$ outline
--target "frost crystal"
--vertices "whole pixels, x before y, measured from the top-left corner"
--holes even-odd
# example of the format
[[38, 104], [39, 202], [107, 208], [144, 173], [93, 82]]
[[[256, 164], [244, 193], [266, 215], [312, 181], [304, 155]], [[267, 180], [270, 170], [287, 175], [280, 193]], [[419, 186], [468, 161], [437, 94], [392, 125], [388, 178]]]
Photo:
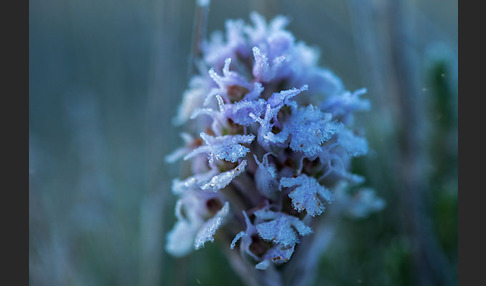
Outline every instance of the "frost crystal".
[[322, 150], [322, 144], [330, 139], [336, 132], [339, 125], [332, 121], [332, 115], [328, 113], [323, 113], [317, 108], [311, 105], [310, 105], [305, 108], [298, 109], [292, 114], [288, 124], [289, 132], [291, 135], [290, 148], [297, 152], [302, 152], [305, 156], [310, 157], [318, 153]]
[[221, 238], [233, 240], [227, 242], [231, 249], [239, 248], [241, 256], [260, 271], [290, 261], [294, 252], [298, 252], [302, 237], [314, 235], [312, 227], [319, 223], [318, 219], [331, 209], [336, 214], [361, 218], [384, 207], [384, 202], [367, 188], [352, 196], [340, 186], [346, 182], [356, 184], [363, 182], [363, 178], [349, 171], [352, 158], [368, 153], [368, 143], [362, 132], [353, 128], [354, 112], [368, 110], [370, 106], [368, 100], [361, 98], [367, 90], [347, 91], [342, 81], [329, 70], [318, 66], [319, 55], [317, 50], [297, 41], [286, 28], [289, 19], [279, 16], [267, 23], [263, 17], [253, 12], [250, 16], [252, 24], [248, 25], [241, 20], [227, 20], [225, 34], [218, 32], [202, 44], [203, 53], [200, 72], [192, 78], [173, 123], [184, 124], [191, 119], [191, 129], [183, 135], [185, 144], [166, 159], [173, 163], [179, 159], [189, 160], [191, 173], [187, 178], [175, 179], [172, 186], [173, 193], [178, 196], [175, 213], [177, 221], [167, 236], [166, 250], [176, 256], [181, 256], [214, 241], [216, 233], [223, 232]]
[[247, 164], [247, 160], [243, 160], [236, 168], [229, 171], [224, 172], [211, 178], [212, 179], [200, 187], [203, 190], [207, 190], [216, 191], [225, 187], [237, 176], [245, 171], [245, 168]]
[[202, 131], [200, 135], [204, 142], [208, 145], [202, 146], [197, 148], [183, 158], [186, 160], [198, 154], [203, 153], [207, 153], [209, 157], [209, 163], [213, 162], [215, 158], [219, 160], [224, 160], [232, 162], [236, 162], [238, 158], [243, 157], [250, 151], [250, 149], [239, 144], [251, 143], [255, 137], [254, 135], [228, 135], [216, 137], [211, 136], [203, 132]]
[[312, 229], [304, 224], [299, 218], [283, 213], [278, 213], [264, 210], [260, 210], [254, 213], [256, 217], [264, 222], [257, 224], [256, 228], [261, 238], [290, 248], [300, 241], [298, 236], [304, 236], [312, 233]]
[[254, 159], [258, 166], [255, 172], [255, 182], [257, 186], [258, 191], [266, 196], [270, 198], [275, 196], [274, 195], [279, 186], [277, 179], [277, 175], [276, 171], [275, 166], [268, 162], [268, 157], [271, 153], [268, 153], [263, 156], [262, 162], [259, 162], [255, 154]]
[[292, 200], [292, 205], [297, 211], [301, 212], [305, 209], [307, 213], [313, 216], [319, 215], [325, 210], [322, 200], [329, 202], [332, 202], [332, 193], [327, 189], [319, 184], [316, 179], [303, 174], [295, 178], [281, 178], [280, 185], [288, 188], [298, 186], [293, 191], [289, 193], [289, 196]]
[[286, 263], [284, 262], [290, 261], [289, 260], [293, 253], [295, 248], [294, 246], [288, 247], [286, 248], [280, 245], [278, 245], [268, 250], [268, 251], [263, 258], [263, 261], [262, 261], [255, 266], [257, 269], [264, 270], [268, 268], [271, 265], [270, 262], [277, 264]]
[[229, 213], [229, 204], [230, 203], [226, 202], [222, 209], [212, 218], [205, 223], [198, 232], [196, 236], [194, 245], [195, 249], [200, 249], [207, 241], [214, 242], [214, 235], [216, 231], [221, 225], [225, 216]]

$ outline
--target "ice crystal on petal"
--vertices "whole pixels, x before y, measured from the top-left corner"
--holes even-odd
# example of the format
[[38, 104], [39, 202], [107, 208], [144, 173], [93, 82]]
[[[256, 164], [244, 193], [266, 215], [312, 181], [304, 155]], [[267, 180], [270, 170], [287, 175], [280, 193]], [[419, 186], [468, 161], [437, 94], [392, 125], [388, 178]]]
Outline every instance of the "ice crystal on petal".
[[209, 87], [208, 83], [200, 76], [195, 76], [190, 83], [191, 88], [185, 91], [184, 93], [182, 102], [179, 107], [177, 116], [173, 120], [174, 125], [181, 125], [187, 122], [191, 116], [194, 111], [203, 103], [208, 91]]
[[239, 233], [235, 236], [231, 243], [230, 248], [233, 249], [236, 245], [236, 244], [241, 238], [241, 245], [240, 247], [244, 253], [245, 253], [251, 257], [256, 260], [260, 259], [250, 250], [250, 246], [252, 242], [251, 236], [257, 234], [256, 227], [252, 224], [245, 211], [243, 211], [243, 213], [246, 225], [246, 230]]
[[270, 220], [255, 225], [258, 233], [263, 239], [290, 247], [294, 245], [300, 241], [298, 235], [303, 236], [312, 233], [312, 229], [304, 224], [299, 218], [283, 213], [278, 213], [261, 209], [260, 211], [255, 212], [256, 217], [262, 220]]
[[332, 201], [332, 193], [327, 189], [319, 184], [317, 180], [304, 174], [303, 174], [295, 178], [281, 178], [280, 185], [287, 188], [296, 187], [293, 191], [289, 193], [289, 196], [292, 200], [292, 205], [297, 211], [302, 212], [304, 209], [309, 214], [313, 216], [320, 215], [325, 209], [322, 199], [329, 203]]
[[167, 239], [166, 250], [171, 254], [178, 257], [186, 255], [191, 252], [195, 237], [199, 229], [200, 225], [184, 220], [182, 221], [178, 221], [174, 227], [167, 235]]
[[330, 152], [326, 150], [320, 153], [319, 156], [320, 161], [327, 169], [323, 177], [330, 176], [335, 176], [341, 179], [343, 179], [356, 184], [360, 184], [364, 181], [364, 177], [354, 174], [353, 174], [348, 171], [349, 167], [349, 156], [343, 153], [345, 152], [343, 148], [340, 148], [341, 152], [335, 151]]
[[268, 197], [272, 197], [275, 191], [277, 191], [279, 186], [277, 179], [277, 175], [275, 166], [269, 163], [268, 158], [269, 153], [266, 153], [263, 158], [261, 163], [254, 154], [254, 159], [258, 166], [255, 172], [255, 181], [259, 192], [263, 194]]
[[346, 124], [352, 123], [353, 119], [353, 113], [356, 111], [364, 111], [370, 109], [370, 104], [368, 100], [362, 99], [359, 97], [364, 94], [368, 91], [364, 88], [356, 91], [352, 93], [348, 91], [341, 93], [335, 94], [331, 97], [324, 101], [321, 107], [324, 111], [331, 113], [335, 117], [341, 118], [341, 121]]
[[173, 163], [178, 160], [191, 151], [188, 146], [189, 145], [194, 141], [194, 139], [190, 134], [186, 133], [182, 133], [181, 136], [186, 146], [177, 149], [172, 153], [170, 154], [165, 157], [165, 161], [169, 163]]
[[360, 218], [364, 218], [368, 216], [372, 213], [382, 210], [386, 205], [384, 200], [376, 196], [374, 190], [367, 188], [363, 188], [358, 191], [352, 196], [348, 194], [344, 188], [336, 190], [336, 202], [340, 205], [345, 208], [346, 213], [353, 217]]
[[213, 177], [206, 183], [201, 186], [201, 189], [206, 190], [214, 191], [215, 192], [225, 187], [237, 176], [245, 171], [245, 168], [247, 164], [247, 160], [243, 160], [237, 167], [231, 170], [222, 173]]
[[321, 68], [315, 68], [309, 70], [305, 72], [307, 76], [299, 76], [300, 80], [295, 83], [297, 84], [301, 84], [301, 81], [305, 80], [305, 81], [310, 87], [309, 91], [312, 92], [321, 93], [327, 96], [332, 96], [343, 92], [344, 88], [342, 83], [340, 79], [333, 73], [330, 70]]
[[250, 13], [250, 18], [254, 24], [254, 27], [250, 26], [246, 26], [244, 29], [250, 40], [253, 45], [258, 44], [263, 42], [270, 36], [274, 34], [286, 30], [282, 30], [288, 25], [288, 18], [282, 16], [278, 16], [273, 19], [268, 26], [265, 19], [259, 14], [255, 12]]
[[184, 180], [176, 179], [173, 180], [172, 186], [172, 190], [174, 194], [181, 194], [186, 191], [188, 190], [192, 190], [200, 188], [200, 187], [217, 174], [217, 170], [212, 169], [204, 173], [197, 174], [188, 178]]
[[368, 152], [368, 144], [365, 138], [355, 135], [351, 130], [344, 129], [339, 133], [338, 137], [338, 141], [341, 147], [345, 149], [350, 156], [355, 157], [363, 155]]
[[[258, 117], [252, 113], [250, 113], [250, 117], [256, 120], [260, 125], [258, 132], [258, 141], [261, 146], [267, 151], [271, 151], [273, 146], [279, 147], [283, 147], [286, 145], [282, 144], [287, 140], [288, 136], [288, 129], [282, 129], [277, 135], [272, 131], [273, 127], [277, 125], [278, 121], [277, 116], [281, 108], [285, 105], [283, 101], [274, 100], [278, 103], [273, 108], [271, 104], [267, 103], [265, 113], [263, 118]], [[290, 101], [289, 104], [293, 104]], [[297, 95], [292, 92], [292, 94]]]
[[271, 265], [269, 260], [267, 259], [266, 259], [262, 261], [255, 266], [255, 268], [261, 270], [265, 270]]
[[363, 189], [357, 194], [349, 211], [352, 215], [359, 218], [363, 218], [369, 215], [370, 213], [378, 211], [385, 207], [385, 202], [382, 198], [377, 197], [374, 191], [370, 189]]
[[228, 215], [229, 211], [229, 203], [225, 201], [223, 208], [212, 218], [206, 222], [198, 232], [196, 236], [194, 244], [194, 248], [197, 249], [201, 248], [207, 241], [214, 242], [214, 235], [223, 222], [224, 218]]
[[230, 245], [230, 248], [233, 249], [234, 249], [234, 246], [235, 248], [237, 242], [243, 237], [247, 236], [246, 232], [242, 231], [240, 232], [235, 236]]
[[308, 85], [303, 85], [300, 89], [294, 88], [288, 90], [284, 90], [280, 92], [276, 93], [273, 94], [267, 101], [271, 108], [275, 109], [278, 111], [284, 106], [286, 105], [295, 108], [297, 107], [297, 104], [293, 99], [295, 96], [308, 89]]
[[328, 113], [324, 113], [319, 110], [319, 108], [310, 105], [305, 108], [301, 108], [295, 111], [291, 116], [287, 124], [287, 126], [291, 135], [290, 146], [291, 149], [298, 152], [303, 152], [308, 157], [314, 156], [322, 150], [321, 144], [330, 139], [336, 132], [339, 126], [336, 122], [331, 121], [332, 115]]
[[272, 60], [268, 58], [266, 53], [264, 53], [257, 47], [253, 47], [252, 51], [255, 59], [255, 62], [253, 66], [253, 74], [258, 81], [265, 82], [269, 82], [276, 77], [280, 67], [285, 60], [285, 56], [278, 57]]
[[214, 67], [219, 68], [223, 66], [225, 58], [234, 58], [238, 55], [246, 56], [248, 54], [246, 41], [243, 34], [244, 24], [243, 20], [229, 20], [225, 22], [226, 30], [226, 42], [224, 41], [222, 33], [216, 32], [213, 34], [209, 42], [204, 43], [203, 50], [205, 55], [204, 58], [207, 63]]
[[[209, 108], [197, 108], [193, 113], [191, 116], [191, 119], [195, 119], [197, 117], [201, 115], [207, 115], [211, 117], [213, 121], [211, 125], [213, 131], [214, 129], [216, 134], [217, 135], [222, 136], [221, 131], [222, 129], [227, 127], [227, 121], [225, 117], [224, 116], [223, 112]], [[219, 98], [218, 96], [215, 97]], [[220, 107], [221, 109], [221, 104]]]
[[264, 89], [262, 84], [258, 82], [255, 82], [254, 85], [253, 90], [249, 92], [245, 95], [243, 99], [249, 101], [257, 99], [261, 94]]
[[207, 145], [198, 147], [190, 153], [184, 157], [184, 161], [198, 154], [203, 153], [208, 153], [209, 164], [213, 163], [214, 159], [215, 158], [219, 160], [224, 160], [232, 162], [236, 162], [238, 158], [243, 157], [250, 151], [250, 149], [239, 144], [249, 144], [254, 140], [255, 136], [253, 135], [229, 135], [214, 137], [203, 132], [201, 132], [200, 136], [204, 141]]
[[227, 93], [229, 87], [236, 86], [243, 88], [247, 90], [251, 89], [251, 85], [240, 75], [236, 72], [230, 70], [231, 58], [227, 58], [224, 65], [223, 70], [223, 76], [218, 75], [212, 68], [209, 72], [211, 77], [217, 84], [219, 88], [216, 88], [210, 91], [209, 95], [205, 99], [204, 105], [208, 104], [210, 99], [216, 94], [223, 95], [227, 101], [231, 101], [230, 100]]
[[[264, 113], [265, 109], [265, 100], [259, 99], [260, 100], [242, 101], [238, 102], [229, 106], [229, 107], [225, 108], [225, 114], [236, 123], [244, 126], [248, 126], [256, 122], [255, 118], [259, 117]], [[251, 117], [250, 114], [254, 114], [254, 117]]]
[[[181, 194], [181, 198], [176, 202], [175, 214], [178, 220], [171, 231], [167, 235], [167, 239], [166, 250], [174, 256], [184, 256], [190, 252], [196, 236], [205, 222], [204, 217], [208, 214], [204, 204], [206, 196], [197, 193], [193, 191], [188, 191]], [[184, 209], [184, 216], [182, 213], [182, 209]]]
[[264, 256], [264, 260], [259, 263], [256, 265], [256, 269], [262, 270], [266, 270], [270, 265], [270, 262], [277, 264], [279, 264], [287, 262], [291, 257], [293, 253], [295, 248], [294, 246], [288, 247], [284, 247], [280, 245], [277, 245], [269, 250]]

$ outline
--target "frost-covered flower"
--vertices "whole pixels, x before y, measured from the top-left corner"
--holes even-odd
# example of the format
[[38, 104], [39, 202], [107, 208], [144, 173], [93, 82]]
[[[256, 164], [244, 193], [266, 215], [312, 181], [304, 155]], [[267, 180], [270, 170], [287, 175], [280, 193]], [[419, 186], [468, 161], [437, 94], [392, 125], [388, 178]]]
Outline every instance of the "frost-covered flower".
[[260, 270], [288, 262], [304, 237], [314, 235], [313, 227], [320, 216], [325, 216], [328, 209], [333, 207], [342, 214], [361, 217], [383, 208], [384, 202], [367, 188], [351, 197], [342, 186], [343, 181], [350, 185], [362, 183], [363, 178], [350, 172], [350, 162], [353, 158], [368, 153], [367, 139], [353, 127], [353, 113], [370, 109], [370, 103], [362, 97], [367, 90], [347, 91], [339, 78], [330, 71], [317, 65], [318, 53], [315, 49], [295, 40], [294, 35], [285, 29], [289, 21], [281, 15], [268, 23], [258, 13], [251, 13], [252, 25], [247, 25], [241, 20], [229, 20], [226, 24], [226, 38], [219, 32], [203, 45], [203, 61], [206, 71], [193, 77], [174, 122], [181, 125], [193, 119], [193, 129], [183, 135], [185, 145], [167, 159], [172, 162], [180, 158], [190, 161], [192, 173], [188, 178], [174, 180], [173, 191], [179, 198], [176, 207], [177, 222], [167, 237], [166, 250], [175, 256], [181, 256], [201, 247], [207, 242], [213, 242], [217, 233], [233, 248], [239, 247], [242, 256]]

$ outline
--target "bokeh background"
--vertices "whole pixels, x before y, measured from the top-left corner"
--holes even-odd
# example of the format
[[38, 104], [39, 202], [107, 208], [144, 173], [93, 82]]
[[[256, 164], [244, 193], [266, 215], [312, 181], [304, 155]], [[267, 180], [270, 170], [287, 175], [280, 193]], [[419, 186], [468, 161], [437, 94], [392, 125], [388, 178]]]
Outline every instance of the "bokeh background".
[[[179, 175], [180, 165], [167, 165], [163, 158], [181, 144], [180, 129], [172, 126], [171, 122], [188, 82], [188, 71], [195, 10], [195, 0], [29, 0], [29, 276], [31, 285], [243, 285], [226, 261], [217, 244], [211, 244], [187, 257], [180, 259], [171, 258], [164, 250], [165, 234], [173, 227], [175, 198], [170, 191], [171, 180]], [[289, 28], [297, 38], [321, 50], [321, 65], [328, 67], [341, 77], [348, 89], [367, 87], [373, 110], [358, 117], [357, 125], [366, 129], [371, 151], [368, 156], [355, 160], [353, 170], [367, 178], [365, 185], [374, 189], [388, 204], [384, 210], [363, 220], [342, 220], [338, 235], [321, 261], [317, 285], [457, 285], [458, 240], [457, 227], [458, 192], [457, 152], [458, 0], [259, 0], [212, 0], [207, 31], [223, 30], [227, 18], [248, 18], [249, 12], [255, 10], [269, 18], [281, 13], [291, 18]]]

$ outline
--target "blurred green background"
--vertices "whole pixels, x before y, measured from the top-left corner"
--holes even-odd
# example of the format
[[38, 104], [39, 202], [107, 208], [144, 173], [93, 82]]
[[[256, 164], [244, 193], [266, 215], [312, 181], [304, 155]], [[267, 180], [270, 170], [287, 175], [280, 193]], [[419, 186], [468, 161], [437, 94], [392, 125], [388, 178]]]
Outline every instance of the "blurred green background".
[[[149, 0], [145, 1], [85, 0], [29, 0], [29, 273], [31, 285], [243, 285], [225, 260], [223, 252], [213, 243], [185, 258], [175, 260], [164, 251], [165, 235], [173, 226], [175, 197], [170, 191], [171, 180], [179, 175], [180, 165], [166, 165], [164, 157], [181, 144], [180, 129], [170, 125], [183, 92], [188, 84], [188, 70], [195, 9], [194, 0]], [[457, 201], [458, 197], [457, 176], [457, 73], [458, 29], [457, 0], [346, 0], [307, 0], [235, 1], [213, 0], [210, 7], [208, 31], [223, 30], [227, 18], [248, 18], [249, 12], [255, 10], [269, 18], [281, 13], [291, 18], [289, 28], [297, 38], [321, 50], [321, 65], [328, 67], [341, 77], [348, 89], [367, 87], [373, 110], [359, 116], [356, 125], [365, 128], [371, 151], [368, 157], [356, 159], [353, 169], [367, 178], [366, 186], [374, 188], [387, 202], [387, 207], [381, 212], [361, 221], [343, 220], [337, 236], [321, 260], [317, 285], [457, 285]]]

